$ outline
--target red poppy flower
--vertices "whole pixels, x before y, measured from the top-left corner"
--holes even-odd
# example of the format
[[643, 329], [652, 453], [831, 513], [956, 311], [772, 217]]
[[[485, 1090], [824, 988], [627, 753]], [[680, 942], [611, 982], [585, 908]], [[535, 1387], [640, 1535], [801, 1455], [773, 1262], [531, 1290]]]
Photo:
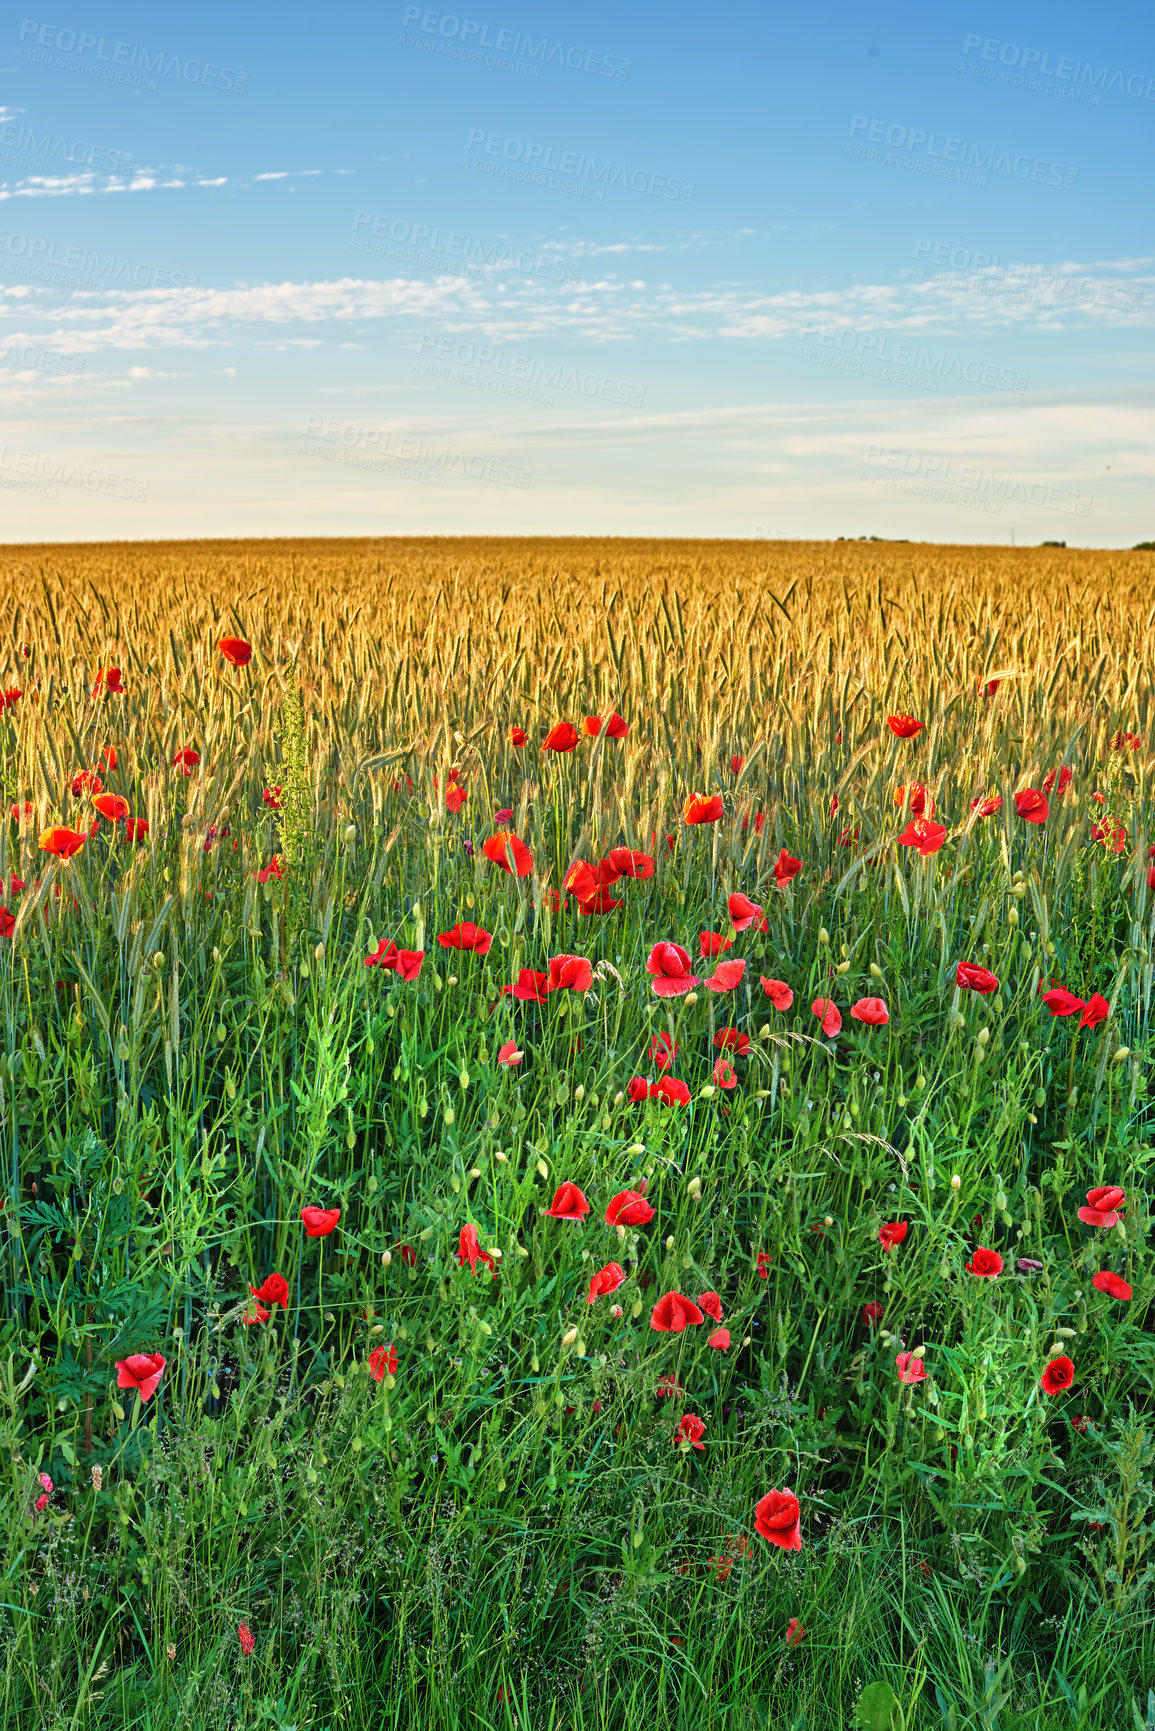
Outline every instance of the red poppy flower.
[[1081, 1012], [1086, 1007], [1084, 1001], [1062, 988], [1055, 988], [1042, 994], [1042, 999], [1053, 1017], [1065, 1017]]
[[779, 888], [783, 887], [802, 871], [802, 862], [790, 856], [785, 848], [782, 848], [773, 869], [776, 883]]
[[265, 1323], [270, 1320], [270, 1311], [266, 1309], [258, 1302], [254, 1300], [253, 1306], [247, 1310], [242, 1319], [244, 1326], [251, 1326]]
[[785, 1639], [788, 1645], [798, 1646], [807, 1632], [797, 1618], [791, 1618], [788, 1622], [785, 1634]]
[[125, 826], [126, 837], [133, 843], [150, 834], [150, 827], [147, 819], [139, 818], [135, 819], [127, 818]]
[[248, 1655], [253, 1652], [255, 1645], [255, 1637], [247, 1623], [241, 1622], [238, 1626], [238, 1637], [242, 1653]]
[[705, 1431], [705, 1424], [700, 1418], [693, 1414], [684, 1414], [675, 1431], [674, 1438], [675, 1444], [685, 1441], [690, 1443], [695, 1449], [704, 1450], [704, 1444], [700, 1440]]
[[724, 1057], [719, 1057], [714, 1064], [712, 1073], [714, 1082], [717, 1086], [730, 1091], [737, 1086], [737, 1076], [730, 1061]]
[[710, 932], [700, 932], [700, 955], [704, 958], [711, 958], [720, 954], [732, 946], [733, 939], [722, 934]]
[[685, 801], [682, 814], [683, 820], [687, 825], [693, 825], [718, 822], [724, 814], [724, 805], [722, 796], [717, 794], [710, 796], [694, 792]]
[[273, 855], [267, 867], [258, 870], [254, 875], [259, 884], [266, 884], [271, 877], [281, 881], [285, 875], [284, 865], [279, 855]]
[[811, 1011], [820, 1021], [823, 1034], [830, 1038], [838, 1034], [843, 1026], [840, 1012], [831, 1000], [817, 997], [811, 1004]]
[[749, 1036], [732, 1027], [727, 1027], [720, 1030], [715, 1034], [713, 1044], [721, 1050], [733, 1050], [737, 1056], [747, 1056], [750, 1049], [750, 1041]]
[[997, 991], [999, 984], [997, 977], [990, 971], [978, 965], [959, 962], [956, 971], [956, 983], [960, 989], [971, 990], [984, 995]]
[[668, 1291], [659, 1300], [652, 1311], [651, 1326], [655, 1331], [681, 1333], [689, 1326], [699, 1324], [704, 1320], [703, 1313], [693, 1301], [676, 1291]]
[[504, 1067], [509, 1068], [516, 1067], [522, 1062], [523, 1054], [517, 1047], [513, 1040], [507, 1040], [500, 1049], [497, 1056], [497, 1062]]
[[92, 692], [93, 698], [99, 695], [104, 691], [123, 695], [122, 670], [118, 667], [98, 668]]
[[1078, 1209], [1077, 1215], [1082, 1222], [1096, 1227], [1109, 1228], [1118, 1223], [1119, 1211], [1126, 1199], [1125, 1192], [1117, 1186], [1099, 1186], [1087, 1192], [1087, 1205]]
[[735, 990], [742, 978], [746, 965], [745, 959], [739, 960], [725, 961], [718, 963], [713, 974], [705, 980], [704, 985], [712, 992], [718, 994]]
[[447, 932], [438, 935], [437, 941], [441, 947], [461, 951], [470, 951], [483, 957], [489, 953], [492, 943], [492, 934], [484, 928], [470, 921], [458, 923]]
[[864, 1325], [873, 1328], [881, 1320], [884, 1313], [884, 1305], [877, 1301], [867, 1301], [862, 1307], [861, 1315]]
[[649, 1098], [651, 1085], [645, 1077], [636, 1076], [631, 1079], [627, 1085], [626, 1093], [632, 1104], [643, 1103]]
[[518, 980], [509, 988], [514, 998], [519, 1001], [545, 1004], [549, 987], [549, 974], [525, 968], [519, 970]]
[[621, 1265], [615, 1262], [608, 1263], [591, 1278], [586, 1303], [593, 1304], [598, 1297], [615, 1292], [624, 1282], [626, 1277]]
[[581, 993], [587, 991], [592, 983], [592, 968], [587, 959], [571, 955], [560, 955], [550, 959], [547, 992], [566, 989]]
[[787, 1010], [792, 1006], [794, 994], [785, 982], [760, 975], [760, 983], [776, 1009], [783, 1011]]
[[722, 1303], [720, 1294], [712, 1290], [698, 1296], [698, 1304], [704, 1313], [715, 1321], [720, 1323], [722, 1319]]
[[797, 1497], [791, 1491], [771, 1490], [755, 1505], [755, 1525], [758, 1533], [770, 1543], [786, 1550], [801, 1550], [800, 1511]]
[[653, 857], [645, 853], [632, 850], [623, 846], [610, 849], [606, 859], [618, 876], [644, 880], [654, 876], [654, 862]]
[[1096, 991], [1083, 1008], [1083, 1013], [1077, 1025], [1078, 1029], [1095, 1027], [1107, 1019], [1110, 1013], [1110, 1007], [1104, 998]]
[[729, 1330], [724, 1327], [716, 1327], [707, 1338], [707, 1345], [716, 1350], [726, 1350], [730, 1347], [731, 1339]]
[[472, 1273], [476, 1274], [476, 1264], [480, 1262], [496, 1271], [496, 1264], [494, 1258], [480, 1247], [476, 1225], [468, 1222], [461, 1230], [459, 1237], [459, 1245], [457, 1256], [458, 1265], [463, 1266], [468, 1262]]
[[[629, 724], [615, 711], [605, 722], [605, 734], [608, 739], [622, 739], [628, 736]], [[597, 738], [603, 727], [603, 718], [598, 716], [585, 716], [585, 730], [588, 736]]]
[[74, 797], [79, 797], [85, 793], [98, 794], [102, 791], [103, 783], [96, 771], [89, 771], [81, 770], [75, 775], [71, 783], [71, 792]]
[[558, 722], [550, 729], [542, 745], [542, 750], [564, 753], [574, 750], [579, 742], [580, 736], [571, 722]]
[[456, 784], [449, 784], [445, 790], [445, 805], [448, 812], [452, 815], [457, 814], [467, 801], [468, 794], [465, 788]]
[[655, 1387], [655, 1397], [659, 1399], [673, 1398], [686, 1392], [672, 1374], [665, 1374], [659, 1378]]
[[864, 1024], [873, 1026], [884, 1025], [889, 1022], [889, 1014], [885, 1002], [879, 998], [865, 998], [857, 1001], [850, 1010], [851, 1017]]
[[1002, 807], [1003, 801], [1001, 795], [980, 796], [971, 802], [971, 810], [976, 811], [980, 817], [987, 817], [995, 814]]
[[922, 857], [929, 857], [940, 849], [946, 837], [947, 831], [945, 827], [927, 818], [915, 818], [908, 823], [904, 831], [897, 839], [901, 845], [916, 848]]
[[363, 966], [376, 966], [384, 970], [395, 970], [398, 964], [399, 952], [395, 944], [383, 938], [379, 940], [377, 950], [363, 959]]
[[1112, 818], [1101, 824], [1092, 825], [1091, 836], [1093, 840], [1101, 842], [1106, 850], [1118, 855], [1125, 849], [1127, 838], [1127, 828]]
[[1028, 788], [1019, 791], [1014, 795], [1017, 814], [1025, 821], [1034, 824], [1043, 824], [1049, 815], [1049, 804], [1043, 793], [1036, 789]]
[[663, 1033], [655, 1035], [651, 1038], [648, 1049], [650, 1058], [659, 1070], [663, 1071], [669, 1068], [677, 1054], [678, 1048], [678, 1043], [671, 1040], [669, 1036]]
[[1075, 1378], [1075, 1367], [1072, 1360], [1064, 1354], [1051, 1360], [1045, 1368], [1040, 1380], [1043, 1390], [1049, 1394], [1063, 1393], [1072, 1386]]
[[386, 1375], [395, 1375], [398, 1365], [398, 1361], [395, 1345], [381, 1345], [371, 1352], [368, 1359], [369, 1372], [378, 1383], [382, 1382]]
[[1125, 746], [1133, 750], [1140, 750], [1142, 742], [1140, 735], [1130, 731], [1117, 731], [1110, 743], [1111, 749], [1118, 750]]
[[1097, 1290], [1121, 1302], [1129, 1301], [1132, 1297], [1132, 1287], [1111, 1270], [1102, 1270], [1093, 1275], [1091, 1284]]
[[243, 668], [249, 664], [253, 651], [251, 643], [239, 637], [226, 636], [219, 640], [218, 646], [225, 659], [234, 667]]
[[926, 1380], [927, 1376], [924, 1361], [909, 1352], [903, 1352], [897, 1356], [895, 1361], [900, 1383], [911, 1384]]
[[690, 956], [681, 946], [671, 942], [661, 942], [653, 947], [646, 964], [646, 970], [653, 977], [653, 991], [658, 997], [669, 997], [688, 994], [701, 980], [690, 972]]
[[910, 1227], [907, 1222], [896, 1222], [883, 1224], [879, 1229], [878, 1237], [884, 1251], [888, 1253], [904, 1242]]
[[759, 1250], [757, 1254], [756, 1265], [756, 1271], [760, 1279], [768, 1280], [771, 1261], [769, 1253]]
[[396, 957], [395, 969], [403, 981], [409, 983], [415, 982], [418, 978], [423, 961], [424, 951], [399, 950]]
[[888, 726], [896, 737], [903, 739], [913, 738], [923, 730], [924, 724], [916, 720], [908, 714], [900, 713], [888, 717]]
[[[917, 783], [911, 783], [909, 791], [909, 810], [914, 817], [932, 818], [934, 814], [934, 802], [924, 785]], [[904, 785], [899, 785], [894, 794], [894, 802], [899, 808], [903, 806], [907, 791]]]
[[79, 851], [87, 838], [85, 834], [63, 826], [58, 826], [44, 830], [41, 835], [39, 841], [40, 850], [54, 855], [63, 861], [67, 861]]
[[597, 895], [602, 885], [598, 871], [585, 860], [579, 858], [572, 862], [563, 879], [563, 889], [581, 902], [591, 900]]
[[605, 1211], [605, 1220], [608, 1225], [640, 1226], [648, 1223], [654, 1217], [654, 1210], [646, 1200], [644, 1195], [634, 1190], [625, 1190], [612, 1197]]
[[0, 709], [14, 708], [23, 695], [23, 691], [18, 688], [9, 688], [0, 692]]
[[16, 920], [8, 909], [0, 907], [0, 938], [10, 938], [15, 930]]
[[128, 801], [119, 795], [104, 794], [93, 797], [92, 803], [95, 809], [107, 820], [112, 823], [124, 820], [129, 816], [130, 809]]
[[727, 906], [732, 926], [736, 932], [744, 932], [762, 915], [762, 907], [751, 900], [741, 892], [735, 892], [729, 896]]
[[607, 889], [600, 889], [591, 899], [579, 901], [579, 914], [584, 917], [607, 914], [623, 906], [622, 900], [614, 898]]
[[158, 1353], [142, 1354], [131, 1354], [124, 1361], [116, 1361], [117, 1387], [123, 1389], [137, 1388], [142, 1402], [146, 1402], [151, 1398], [162, 1378], [166, 1363], [164, 1356]]
[[664, 1075], [658, 1082], [649, 1085], [649, 1097], [658, 1100], [660, 1104], [669, 1106], [689, 1104], [690, 1092], [686, 1082]]
[[282, 788], [279, 784], [277, 786], [264, 789], [262, 796], [263, 803], [270, 809], [279, 811]]
[[996, 1277], [1003, 1271], [1004, 1259], [997, 1251], [980, 1246], [973, 1251], [971, 1259], [964, 1265], [967, 1272], [977, 1277], [990, 1278]]
[[118, 755], [114, 745], [109, 745], [102, 749], [101, 760], [104, 768], [109, 771], [114, 771], [118, 765]]
[[508, 736], [512, 745], [519, 748], [524, 746], [527, 742], [527, 735], [524, 729], [517, 725], [512, 725], [508, 731]]
[[26, 800], [22, 803], [14, 802], [10, 809], [11, 818], [19, 825], [31, 821], [34, 815], [34, 808], [31, 802]]
[[183, 748], [174, 755], [173, 766], [180, 773], [187, 776], [191, 774], [194, 767], [201, 762], [200, 754], [193, 748]]
[[567, 1181], [560, 1185], [555, 1194], [552, 1205], [545, 1212], [549, 1217], [580, 1222], [589, 1211], [590, 1206], [582, 1190], [574, 1183]]
[[505, 830], [499, 830], [482, 844], [482, 851], [489, 860], [503, 870], [520, 878], [529, 875], [533, 868], [533, 857], [527, 846], [518, 838]]
[[285, 1308], [288, 1304], [290, 1294], [287, 1282], [281, 1274], [268, 1275], [259, 1288], [254, 1288], [250, 1286], [249, 1290], [258, 1301], [268, 1304], [278, 1304]]
[[325, 1209], [310, 1205], [301, 1209], [300, 1214], [307, 1236], [314, 1238], [323, 1238], [332, 1233], [340, 1218], [341, 1209]]

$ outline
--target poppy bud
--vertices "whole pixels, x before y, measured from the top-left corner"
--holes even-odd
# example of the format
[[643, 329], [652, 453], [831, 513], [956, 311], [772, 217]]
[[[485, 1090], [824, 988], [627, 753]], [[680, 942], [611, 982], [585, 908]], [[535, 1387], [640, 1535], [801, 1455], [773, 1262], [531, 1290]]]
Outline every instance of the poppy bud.
[[344, 833], [344, 839], [347, 844], [352, 844], [356, 838], [356, 825], [351, 823], [346, 826]]
[[685, 995], [685, 1002], [687, 1006], [695, 1005], [698, 1000], [697, 994], [695, 992], [691, 992]]
[[818, 935], [818, 943], [823, 946], [829, 945], [830, 939], [830, 935], [826, 928], [821, 926]]
[[986, 1027], [982, 1027], [976, 1036], [978, 1045], [984, 1046], [988, 1043], [990, 1036], [990, 1030]]
[[164, 952], [158, 950], [153, 957], [153, 964], [158, 969], [164, 966], [165, 959]]
[[470, 1178], [477, 1178], [481, 1176], [481, 1168], [475, 1165], [470, 1170]]
[[212, 950], [212, 958], [214, 962], [219, 962], [220, 958], [220, 951], [218, 947], [214, 946]]
[[570, 1327], [563, 1335], [561, 1341], [561, 1347], [566, 1348], [572, 1346], [577, 1339], [578, 1331], [576, 1327]]
[[907, 1102], [905, 1095], [900, 1093], [897, 1098], [897, 1105], [900, 1110], [905, 1108]]
[[1126, 1059], [1130, 1053], [1130, 1048], [1126, 1046], [1122, 1046], [1117, 1049], [1113, 1055], [1113, 1062], [1117, 1063]]
[[712, 1085], [705, 1085], [700, 1091], [700, 1097], [704, 1099], [710, 1098], [716, 1093], [716, 1088]]
[[687, 1187], [688, 1194], [695, 1199], [699, 1196], [701, 1188], [701, 1181], [699, 1177], [695, 1176], [689, 1180]]
[[494, 1156], [495, 1161], [502, 1164], [507, 1163], [508, 1158], [505, 1152], [499, 1149], [495, 1151]]
[[614, 1105], [619, 1106], [622, 1104], [624, 1097], [623, 1091], [619, 1090], [614, 1097]]
[[881, 980], [883, 977], [882, 971], [876, 963], [871, 963], [869, 971], [874, 978]]
[[1012, 927], [1017, 926], [1019, 918], [1017, 908], [1012, 907], [1008, 910], [1007, 917], [1007, 923]]
[[468, 1071], [463, 1069], [459, 1075], [459, 1085], [463, 1090], [469, 1087], [470, 1079]]
[[620, 1242], [624, 1242], [626, 1235], [626, 1228], [622, 1223], [617, 1223], [616, 1230]]
[[645, 1151], [645, 1144], [635, 1142], [628, 1147], [626, 1151], [628, 1155], [633, 1156], [642, 1155]]
[[918, 1091], [922, 1091], [926, 1085], [926, 1079], [924, 1074], [920, 1071], [916, 1079], [915, 1086]]
[[575, 1102], [579, 1102], [584, 1098], [585, 1092], [584, 1085], [580, 1084], [574, 1089], [574, 1098]]
[[640, 1315], [643, 1307], [641, 1299], [636, 1299], [631, 1306], [631, 1317], [635, 1319]]
[[834, 1225], [833, 1217], [829, 1216], [824, 1217], [824, 1225], [828, 1228]]
[[444, 1115], [444, 1120], [447, 1126], [451, 1126], [455, 1120], [455, 1114], [453, 1108], [447, 1108]]
[[314, 949], [314, 959], [319, 962], [324, 959], [325, 951], [325, 946], [323, 942], [319, 942]]
[[388, 1249], [383, 1252], [381, 1259], [382, 1266], [387, 1268], [391, 1265], [392, 1259], [391, 1253]]
[[540, 1367], [538, 1358], [535, 1352], [531, 1359], [531, 1371], [536, 1375], [539, 1371]]
[[837, 964], [836, 973], [839, 975], [844, 975], [849, 971], [850, 967], [849, 961], [844, 961]]
[[543, 1179], [547, 1179], [549, 1175], [549, 1170], [545, 1161], [539, 1158], [536, 1164], [536, 1169]]
[[951, 1189], [956, 1192], [961, 1188], [961, 1179], [960, 1175], [956, 1174], [951, 1177]]

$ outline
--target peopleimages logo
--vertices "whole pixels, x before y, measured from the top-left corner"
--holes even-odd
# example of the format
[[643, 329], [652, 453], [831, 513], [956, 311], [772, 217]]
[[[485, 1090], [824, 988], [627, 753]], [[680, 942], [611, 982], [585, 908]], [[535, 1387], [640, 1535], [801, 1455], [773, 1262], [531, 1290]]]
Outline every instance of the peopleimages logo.
[[[976, 170], [976, 184], [985, 185], [977, 176], [1003, 172], [1016, 178], [1071, 189], [1076, 185], [1079, 170], [1060, 163], [992, 147], [983, 148], [967, 140], [950, 136], [939, 138], [934, 132], [856, 115], [851, 120], [849, 131], [852, 139], [859, 138], [861, 142], [845, 149], [872, 159], [919, 169], [923, 172], [946, 173], [952, 178], [970, 179]], [[903, 152], [906, 158], [884, 156], [880, 151], [864, 148], [868, 145], [885, 145], [889, 151]]]
[[1136, 99], [1155, 101], [1155, 76], [1136, 74], [1127, 75], [1104, 64], [1097, 72], [1090, 62], [1067, 56], [1057, 56], [1053, 65], [1050, 51], [984, 37], [977, 34], [966, 34], [963, 51], [964, 60], [976, 51], [979, 59], [969, 62], [967, 70], [979, 71], [983, 62], [1018, 71], [1039, 82], [1030, 87], [1042, 88], [1041, 78], [1051, 77], [1072, 85], [1104, 92], [1115, 90]]
[[573, 70], [620, 80], [628, 80], [631, 62], [618, 56], [566, 44], [544, 36], [536, 43], [530, 33], [508, 28], [491, 27], [489, 23], [466, 19], [408, 4], [403, 11], [402, 29], [414, 24], [424, 34], [457, 44], [465, 51], [460, 57], [484, 59], [479, 50], [486, 50], [491, 55], [510, 55], [516, 60], [531, 63], [535, 74], [540, 65], [557, 65]]
[[357, 244], [357, 250], [459, 274], [470, 274], [487, 281], [489, 271], [513, 271], [559, 282], [580, 280], [581, 266], [552, 253], [540, 254], [527, 247], [516, 249], [505, 241], [485, 242], [473, 236], [426, 223], [359, 210], [354, 213], [352, 227], [354, 235], [367, 228], [372, 237], [392, 245], [375, 247], [363, 241]]
[[[114, 287], [156, 288], [161, 287], [185, 288], [199, 286], [199, 279], [109, 254], [101, 255], [83, 246], [58, 246], [55, 240], [0, 228], [0, 266], [13, 273], [45, 280], [66, 280], [77, 288], [108, 289]], [[85, 280], [48, 278], [49, 270], [77, 273]]]
[[[866, 466], [876, 465], [919, 485], [906, 490], [945, 488], [963, 489], [986, 501], [980, 508], [988, 510], [1006, 503], [1024, 504], [1084, 517], [1090, 515], [1094, 502], [1093, 497], [1059, 486], [1032, 481], [1020, 476], [994, 474], [979, 464], [902, 449], [871, 444], [864, 458]], [[867, 472], [860, 479], [891, 485], [890, 477]]]
[[[952, 378], [993, 389], [1023, 394], [1029, 383], [1028, 375], [1018, 370], [928, 347], [921, 341], [892, 338], [884, 333], [807, 325], [801, 332], [801, 341], [813, 340], [832, 354], [828, 364], [838, 365], [840, 356], [863, 364], [862, 368], [851, 366], [847, 370], [862, 370], [872, 377], [883, 367], [911, 369], [911, 383], [920, 378], [930, 381], [929, 389], [937, 389], [937, 381]], [[818, 352], [797, 351], [803, 359], [821, 358]]]
[[[140, 83], [134, 74], [173, 76], [184, 82], [236, 93], [244, 92], [249, 74], [214, 63], [111, 39], [88, 32], [25, 18], [21, 23], [16, 57], [37, 64], [44, 64], [124, 83]], [[155, 89], [155, 82], [143, 87]]]
[[39, 162], [48, 163], [55, 161], [113, 172], [131, 167], [133, 159], [130, 152], [104, 147], [46, 132], [39, 133], [34, 126], [23, 124], [13, 118], [0, 123], [0, 146], [23, 153]]
[[[667, 200], [691, 203], [694, 196], [694, 183], [607, 160], [599, 163], [597, 158], [573, 150], [554, 152], [554, 147], [472, 127], [468, 133], [466, 149], [470, 154], [480, 145], [481, 154], [467, 157], [465, 165], [539, 185], [563, 185], [570, 189], [580, 188], [586, 195], [600, 199], [605, 188], [615, 186]], [[502, 159], [490, 164], [485, 158]]]

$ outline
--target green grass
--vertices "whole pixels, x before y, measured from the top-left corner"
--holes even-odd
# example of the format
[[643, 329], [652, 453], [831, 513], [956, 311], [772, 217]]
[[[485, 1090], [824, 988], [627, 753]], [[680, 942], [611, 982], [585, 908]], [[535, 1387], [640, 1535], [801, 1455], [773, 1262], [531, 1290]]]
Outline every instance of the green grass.
[[[16, 702], [0, 718], [4, 799], [36, 810], [0, 828], [0, 864], [17, 927], [0, 945], [5, 1223], [0, 1230], [4, 1726], [201, 1728], [774, 1727], [851, 1726], [864, 1687], [889, 1683], [909, 1728], [1152, 1727], [1152, 1275], [1147, 1236], [1152, 909], [1149, 753], [1111, 745], [1120, 728], [1151, 738], [1147, 694], [1104, 671], [1148, 652], [1142, 600], [1087, 556], [1085, 642], [1056, 663], [1045, 555], [1025, 555], [1017, 588], [963, 549], [938, 553], [935, 629], [895, 631], [869, 549], [825, 549], [807, 608], [764, 605], [764, 552], [676, 551], [658, 594], [627, 544], [559, 550], [566, 581], [494, 604], [492, 553], [454, 546], [383, 577], [351, 568], [348, 602], [332, 600], [342, 549], [111, 551], [91, 596], [77, 571], [52, 577], [34, 614], [13, 606]], [[699, 932], [730, 933], [727, 894], [741, 889], [767, 914], [724, 953], [747, 964], [736, 992], [658, 1000], [644, 963], [659, 939], [697, 951]], [[106, 821], [67, 865], [38, 850], [40, 829], [95, 815], [71, 782], [117, 749], [104, 783], [151, 823], [143, 843]], [[622, 844], [654, 854], [654, 876], [616, 882], [607, 914], [550, 905], [570, 864]], [[718, 1292], [731, 1347], [649, 1326], [657, 1297]], [[563, 953], [591, 960], [591, 988], [520, 1003], [498, 989]], [[617, 709], [631, 733], [552, 758], [537, 748], [551, 722]], [[630, 1103], [656, 1033], [675, 1043], [688, 1104]], [[772, 1487], [798, 1495], [803, 1549], [774, 1549], [755, 1531], [754, 1505]], [[919, 781], [948, 837], [927, 860], [894, 840], [911, 817], [894, 790]], [[623, 641], [574, 604], [558, 639], [556, 595], [581, 597], [615, 559]], [[481, 852], [499, 806], [533, 852], [534, 872], [512, 879]], [[1019, 820], [1012, 795], [1066, 761], [1075, 777], [1041, 826]], [[459, 634], [418, 638], [431, 567], [458, 586]], [[1048, 1016], [1038, 991], [1051, 981], [1109, 1005], [1101, 1026]], [[116, 1387], [115, 1362], [139, 1351], [168, 1361], [153, 1399]], [[258, 626], [269, 588], [310, 622], [310, 644]], [[644, 1184], [655, 1217], [637, 1228], [604, 1223], [611, 1195]], [[1088, 1189], [1124, 1188], [1120, 1224], [1098, 1229], [1076, 1218]], [[415, 979], [363, 964], [382, 938], [425, 956]], [[722, 1027], [748, 1037], [732, 1091], [712, 1081]], [[487, 957], [437, 945], [458, 919], [494, 934]], [[563, 1181], [579, 1185], [592, 1206], [580, 1223], [544, 1213]], [[258, 643], [248, 669], [225, 667], [213, 645], [230, 628]], [[1049, 1397], [1038, 1379], [1056, 1350], [1075, 1361], [1075, 1388]], [[249, 1290], [278, 1273], [289, 1303], [256, 1322]], [[679, 821], [691, 791], [723, 794], [721, 823]], [[958, 992], [959, 960], [992, 969], [998, 992]], [[497, 1268], [460, 1266], [457, 1244], [468, 1222]], [[92, 697], [96, 665], [123, 664], [125, 697]], [[842, 1034], [825, 1041], [809, 1005], [820, 996], [841, 1006]], [[341, 1209], [331, 1237], [305, 1236], [302, 1206]], [[588, 1305], [590, 1275], [614, 1259], [627, 1279]], [[885, 717], [903, 709], [927, 722], [916, 740], [895, 740]], [[925, 1360], [927, 1381], [900, 1385], [894, 1360], [905, 1349]], [[926, 606], [920, 578], [895, 574], [907, 619]], [[1005, 1258], [995, 1280], [967, 1272], [976, 1244]], [[882, 996], [889, 1024], [859, 1025], [849, 1007]], [[1129, 1303], [1090, 1285], [1102, 1267], [1131, 1283]], [[684, 1412], [705, 1423], [700, 1452], [675, 1440]], [[1090, 834], [1107, 819], [1128, 831], [1117, 855]], [[789, 982], [793, 1007], [774, 1010], [761, 975]], [[450, 767], [469, 793], [461, 812], [444, 809]], [[804, 863], [785, 888], [773, 876], [781, 848]], [[396, 1374], [369, 1374], [376, 1347], [396, 1350]], [[998, 790], [1003, 808], [978, 819], [970, 801]], [[878, 1229], [899, 1220], [908, 1235], [887, 1254]], [[197, 574], [158, 586], [166, 556]], [[516, 1070], [495, 1061], [510, 1037], [526, 1055]], [[202, 759], [187, 778], [172, 761], [190, 743]], [[69, 653], [101, 617], [85, 666]]]

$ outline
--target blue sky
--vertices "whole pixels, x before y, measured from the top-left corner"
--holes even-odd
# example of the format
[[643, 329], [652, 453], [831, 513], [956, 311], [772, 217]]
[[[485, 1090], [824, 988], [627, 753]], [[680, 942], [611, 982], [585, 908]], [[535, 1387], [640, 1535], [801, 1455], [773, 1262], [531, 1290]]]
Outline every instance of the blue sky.
[[799, 537], [873, 534], [931, 541], [1124, 546], [1155, 536], [1151, 394], [1155, 275], [1150, 167], [1155, 126], [1155, 18], [1141, 7], [852, 5], [549, 5], [471, 0], [458, 12], [413, 6], [168, 7], [40, 0], [0, 22], [0, 537], [5, 541], [253, 534], [562, 533]]

